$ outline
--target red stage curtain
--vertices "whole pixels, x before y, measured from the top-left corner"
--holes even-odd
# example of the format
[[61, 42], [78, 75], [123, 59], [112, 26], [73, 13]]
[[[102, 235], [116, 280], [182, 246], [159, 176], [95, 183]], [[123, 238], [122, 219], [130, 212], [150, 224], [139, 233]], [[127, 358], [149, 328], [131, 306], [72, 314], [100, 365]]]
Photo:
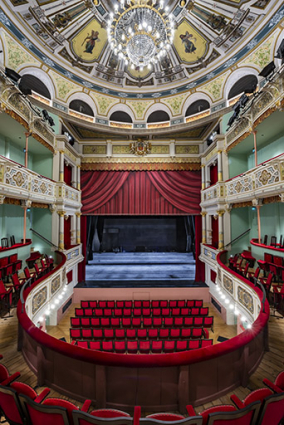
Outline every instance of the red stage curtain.
[[198, 282], [205, 282], [205, 264], [199, 260], [200, 250], [200, 246], [202, 239], [202, 219], [201, 215], [196, 215], [195, 218], [195, 254], [196, 266], [195, 281]]
[[78, 264], [78, 282], [80, 282], [85, 281], [86, 263], [86, 254], [87, 234], [87, 216], [82, 215], [81, 218], [81, 233], [82, 253], [83, 257], [84, 255], [84, 260]]
[[210, 185], [212, 185], [218, 182], [218, 168], [217, 164], [215, 165], [211, 165], [210, 168]]
[[124, 214], [131, 215], [191, 215], [200, 213], [200, 197], [201, 179], [200, 172], [182, 171], [145, 171], [131, 172], [96, 171], [92, 172], [88, 171], [82, 173], [81, 183], [82, 185], [82, 213], [96, 215], [120, 215]]
[[212, 226], [212, 246], [216, 248], [218, 248], [219, 236], [219, 232], [218, 219], [218, 217], [216, 221], [214, 217], [215, 216], [210, 216], [212, 217], [211, 221], [212, 220], [211, 224]]
[[64, 219], [64, 245], [65, 249], [69, 249], [71, 246], [71, 218], [69, 215], [67, 220]]
[[67, 185], [71, 186], [72, 176], [72, 167], [69, 165], [64, 164], [64, 181]]

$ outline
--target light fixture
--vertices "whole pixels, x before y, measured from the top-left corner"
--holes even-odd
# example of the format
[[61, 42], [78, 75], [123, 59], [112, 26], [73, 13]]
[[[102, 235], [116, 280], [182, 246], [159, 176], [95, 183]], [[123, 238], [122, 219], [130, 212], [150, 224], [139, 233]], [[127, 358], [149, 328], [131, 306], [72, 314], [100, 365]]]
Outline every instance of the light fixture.
[[156, 0], [120, 0], [119, 7], [115, 7], [113, 16], [110, 15], [107, 28], [109, 44], [114, 54], [119, 54], [118, 57], [122, 60], [131, 64], [131, 68], [136, 67], [140, 70], [149, 65], [156, 63], [166, 55], [166, 50], [173, 41], [174, 31], [173, 19], [172, 15], [168, 15], [167, 11], [163, 9], [163, 2], [156, 3]]
[[230, 304], [229, 307], [232, 311], [234, 309], [234, 305], [232, 304]]

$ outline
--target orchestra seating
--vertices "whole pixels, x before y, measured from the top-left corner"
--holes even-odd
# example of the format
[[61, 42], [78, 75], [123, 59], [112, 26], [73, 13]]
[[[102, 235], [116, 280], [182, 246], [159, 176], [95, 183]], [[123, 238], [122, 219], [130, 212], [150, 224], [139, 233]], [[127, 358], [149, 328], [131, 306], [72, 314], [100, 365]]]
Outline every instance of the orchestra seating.
[[252, 390], [242, 402], [234, 393], [231, 397], [232, 404], [215, 405], [204, 410], [197, 414], [191, 405], [186, 405], [187, 416], [175, 413], [157, 413], [142, 417], [140, 406], [135, 406], [133, 415], [123, 411], [109, 408], [97, 408], [92, 410], [92, 400], [85, 400], [81, 409], [73, 403], [63, 398], [47, 398], [50, 392], [50, 388], [44, 388], [39, 395], [33, 388], [26, 384], [15, 380], [21, 375], [17, 372], [10, 376], [4, 365], [0, 365], [6, 372], [8, 379], [0, 382], [0, 408], [2, 418], [15, 425], [21, 425], [26, 424], [33, 425], [53, 423], [53, 425], [86, 425], [90, 424], [101, 425], [105, 424], [114, 425], [165, 425], [169, 422], [173, 425], [219, 425], [223, 424], [240, 425], [279, 425], [284, 418], [284, 401], [283, 380], [284, 372], [280, 373], [273, 383], [266, 378], [262, 380], [268, 388], [263, 388], [253, 391]]
[[75, 317], [71, 317], [70, 339], [71, 343], [80, 347], [95, 350], [100, 350], [109, 352], [141, 354], [178, 352], [211, 346], [214, 342], [209, 337], [208, 329], [213, 330], [213, 316], [209, 316], [209, 308], [203, 306], [203, 300], [150, 300], [128, 301], [100, 300], [96, 301], [81, 301], [81, 308], [75, 308]]

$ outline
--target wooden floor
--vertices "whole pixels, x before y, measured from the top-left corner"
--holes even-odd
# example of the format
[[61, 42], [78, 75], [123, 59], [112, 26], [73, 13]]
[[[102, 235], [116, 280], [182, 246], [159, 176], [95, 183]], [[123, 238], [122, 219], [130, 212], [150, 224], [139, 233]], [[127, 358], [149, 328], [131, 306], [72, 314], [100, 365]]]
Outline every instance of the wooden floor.
[[[284, 319], [278, 319], [271, 317], [269, 321], [269, 343], [270, 351], [265, 354], [261, 363], [258, 369], [250, 378], [247, 388], [240, 387], [225, 396], [195, 408], [197, 413], [204, 409], [214, 405], [230, 403], [230, 395], [234, 393], [242, 400], [252, 390], [262, 387], [262, 379], [266, 377], [272, 380], [274, 380], [278, 373], [284, 369], [283, 363], [284, 359]], [[11, 374], [17, 371], [21, 373], [20, 381], [36, 387], [37, 383], [36, 377], [30, 370], [23, 359], [21, 353], [17, 351], [17, 323], [16, 312], [14, 309], [11, 313], [13, 317], [5, 319], [0, 319], [0, 352], [4, 357], [1, 362], [7, 366]], [[227, 326], [216, 312], [214, 308], [209, 306], [209, 314], [214, 316], [214, 333], [210, 332], [210, 338], [213, 338], [214, 344], [217, 343], [218, 336], [230, 338], [236, 335], [236, 326]], [[69, 341], [70, 316], [74, 316], [74, 310], [77, 305], [73, 304], [58, 326], [48, 328], [48, 332], [52, 335], [59, 338], [64, 337]], [[52, 390], [49, 397], [56, 397], [67, 398]], [[81, 407], [81, 403], [74, 400], [68, 399], [72, 402]], [[38, 392], [43, 388], [35, 388]]]

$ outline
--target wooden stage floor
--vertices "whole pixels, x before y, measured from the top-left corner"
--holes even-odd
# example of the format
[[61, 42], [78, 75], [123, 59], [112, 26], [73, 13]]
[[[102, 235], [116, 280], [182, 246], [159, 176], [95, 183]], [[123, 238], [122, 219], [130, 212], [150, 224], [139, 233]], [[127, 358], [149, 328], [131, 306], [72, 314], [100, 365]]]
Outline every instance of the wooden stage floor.
[[[273, 381], [279, 372], [283, 370], [284, 352], [283, 348], [284, 334], [284, 319], [278, 319], [271, 317], [269, 321], [269, 343], [270, 351], [265, 354], [260, 365], [255, 373], [251, 376], [247, 388], [239, 387], [232, 392], [224, 396], [209, 403], [196, 407], [196, 413], [214, 405], [223, 404], [231, 404], [230, 399], [230, 395], [234, 393], [242, 400], [252, 390], [263, 387], [262, 379], [266, 377]], [[17, 371], [21, 373], [20, 381], [30, 385], [35, 388], [37, 384], [35, 375], [30, 370], [23, 359], [21, 353], [17, 351], [17, 326], [16, 309], [12, 310], [13, 318], [0, 319], [0, 352], [4, 357], [1, 362], [7, 366], [11, 374]], [[213, 337], [214, 343], [217, 343], [217, 338], [220, 336], [231, 338], [236, 334], [236, 327], [226, 326], [220, 316], [216, 313], [214, 308], [210, 306], [210, 314], [214, 314], [215, 320], [214, 329], [214, 333], [210, 332], [210, 337]], [[65, 337], [68, 342], [69, 338], [70, 317], [74, 315], [74, 309], [77, 304], [73, 304], [59, 324], [55, 327], [49, 327], [48, 332], [55, 337]], [[51, 390], [49, 397], [60, 397], [67, 400], [67, 397], [62, 396], [55, 391]], [[80, 407], [81, 403], [74, 400], [69, 400]], [[43, 388], [36, 388], [39, 391]]]

